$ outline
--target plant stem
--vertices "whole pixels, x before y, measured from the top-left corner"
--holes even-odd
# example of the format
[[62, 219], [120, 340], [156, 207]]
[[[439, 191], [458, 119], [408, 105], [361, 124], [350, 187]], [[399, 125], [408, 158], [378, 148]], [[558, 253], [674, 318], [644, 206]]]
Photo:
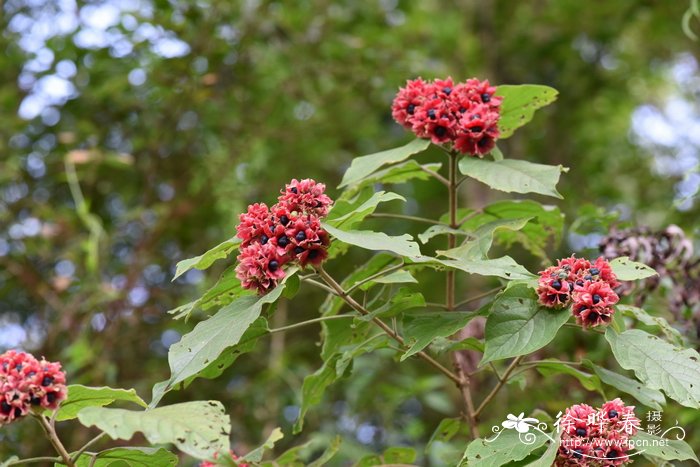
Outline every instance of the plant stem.
[[358, 316], [354, 314], [342, 314], [338, 315], [326, 316], [312, 319], [272, 329], [269, 330], [270, 335], [271, 334], [288, 331], [297, 328], [305, 326], [311, 324], [335, 319], [339, 319], [354, 318]]
[[34, 414], [33, 416], [37, 419], [43, 430], [56, 451], [60, 456], [67, 467], [75, 467], [75, 464], [58, 437], [54, 428], [45, 416]]
[[[476, 421], [474, 405], [471, 393], [471, 384], [469, 376], [466, 374], [462, 365], [459, 354], [456, 350], [452, 355], [453, 365], [458, 378], [457, 384], [461, 394], [466, 410], [466, 417], [470, 426], [471, 437], [475, 438], [479, 437], [478, 427]], [[459, 227], [457, 220], [457, 162], [458, 156], [456, 152], [452, 151], [448, 153], [449, 159], [448, 199], [449, 207], [449, 226], [455, 230]], [[448, 312], [456, 310], [455, 301], [455, 271], [451, 269], [447, 271], [446, 282], [446, 304], [445, 308]], [[456, 236], [452, 233], [448, 233], [448, 249], [453, 249], [456, 245]]]
[[20, 459], [12, 461], [4, 465], [8, 466], [22, 465], [34, 463], [42, 463], [46, 462], [53, 463], [60, 462], [63, 460], [59, 457], [34, 457], [32, 458]]
[[455, 307], [458, 308], [466, 304], [489, 296], [503, 289], [503, 288], [504, 287], [500, 286], [490, 290], [472, 297], [466, 299], [456, 304]]
[[509, 377], [519, 364], [523, 357], [524, 356], [517, 356], [511, 363], [500, 378], [498, 383], [486, 397], [476, 410], [474, 415], [477, 419], [483, 410], [491, 401], [500, 390], [507, 382]]
[[399, 270], [405, 266], [403, 262], [402, 263], [388, 268], [378, 272], [354, 284], [345, 291], [349, 294], [352, 293], [355, 289], [368, 282], [377, 278], [388, 274], [397, 270]]
[[420, 168], [423, 171], [427, 173], [434, 178], [439, 181], [446, 186], [449, 186], [449, 181], [443, 177], [443, 176], [436, 172], [426, 168], [421, 165]]
[[329, 293], [334, 294], [332, 295], [337, 295], [335, 291], [331, 288], [324, 284], [307, 277], [300, 279], [303, 281], [322, 289]]
[[369, 218], [393, 218], [398, 219], [409, 220], [417, 222], [427, 223], [433, 225], [447, 225], [446, 223], [427, 218], [415, 216], [401, 214], [387, 213], [376, 213], [376, 212], [366, 216]]
[[[323, 279], [349, 306], [362, 315], [369, 315], [370, 311], [363, 307], [346, 292], [338, 282], [333, 279], [320, 265], [316, 270]], [[460, 379], [455, 374], [424, 352], [422, 351], [415, 354], [425, 361], [459, 385]], [[388, 335], [398, 343], [404, 349], [406, 345], [404, 339], [389, 326], [380, 319], [375, 317], [371, 320], [384, 331]]]
[[102, 439], [106, 434], [104, 431], [90, 440], [84, 445], [72, 456], [72, 460], [75, 462], [86, 452], [88, 448]]

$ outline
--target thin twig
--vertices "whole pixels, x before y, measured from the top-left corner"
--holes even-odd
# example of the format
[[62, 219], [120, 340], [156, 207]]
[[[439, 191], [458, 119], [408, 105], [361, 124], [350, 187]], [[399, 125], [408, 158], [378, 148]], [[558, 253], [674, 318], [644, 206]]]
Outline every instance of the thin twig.
[[72, 461], [77, 462], [81, 455], [82, 455], [86, 452], [88, 448], [96, 443], [106, 436], [106, 432], [102, 432], [90, 440], [84, 445], [72, 456]]
[[403, 263], [388, 268], [378, 272], [354, 284], [346, 290], [346, 293], [350, 294], [356, 289], [366, 283], [383, 276], [395, 271], [399, 270], [406, 265], [402, 262]]
[[391, 218], [398, 219], [409, 220], [417, 222], [427, 223], [433, 225], [441, 225], [446, 226], [449, 224], [432, 219], [421, 217], [408, 215], [389, 213], [376, 213], [376, 212], [366, 216], [369, 218]]
[[338, 294], [331, 288], [324, 284], [309, 278], [304, 278], [303, 281], [310, 284], [322, 289], [329, 293], [330, 293], [337, 296]]
[[312, 319], [272, 329], [268, 331], [271, 334], [288, 331], [294, 329], [312, 324], [330, 320], [339, 319], [355, 318], [359, 315], [351, 314], [343, 314], [339, 315], [326, 316]]
[[524, 356], [517, 356], [511, 363], [505, 371], [498, 383], [486, 397], [476, 410], [474, 414], [475, 418], [478, 418], [482, 411], [487, 406], [500, 390], [507, 382], [510, 375], [516, 369], [523, 357]]
[[444, 177], [438, 173], [427, 168], [421, 165], [420, 164], [420, 169], [445, 185], [449, 187], [449, 181]]
[[75, 463], [72, 461], [70, 456], [58, 437], [54, 429], [47, 418], [42, 415], [34, 415], [51, 443], [56, 451], [60, 456], [67, 467], [75, 467]]
[[466, 299], [456, 304], [455, 307], [458, 308], [468, 303], [482, 299], [491, 295], [503, 289], [503, 286], [500, 286], [475, 296]]
[[[363, 315], [370, 315], [370, 311], [365, 308], [350, 296], [320, 265], [317, 271], [326, 283], [353, 309]], [[422, 351], [415, 354], [455, 382], [459, 384], [460, 380], [455, 374], [424, 352]], [[375, 317], [371, 320], [384, 331], [388, 335], [403, 347], [405, 347], [405, 340], [389, 326], [380, 319]]]

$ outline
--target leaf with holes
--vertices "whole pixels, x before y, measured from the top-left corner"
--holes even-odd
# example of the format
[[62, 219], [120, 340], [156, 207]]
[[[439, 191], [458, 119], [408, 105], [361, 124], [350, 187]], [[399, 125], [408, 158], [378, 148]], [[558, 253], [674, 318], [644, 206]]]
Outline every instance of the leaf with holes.
[[613, 271], [619, 280], [629, 281], [648, 278], [658, 274], [654, 269], [642, 263], [630, 260], [629, 257], [618, 257], [609, 262]]
[[640, 330], [629, 330], [619, 334], [608, 327], [605, 336], [611, 347], [614, 355], [621, 367], [633, 371], [639, 380], [651, 389], [658, 389], [664, 391], [667, 396], [687, 407], [700, 408], [700, 354], [692, 349], [685, 349], [671, 345], [657, 337]]
[[[695, 461], [696, 464], [700, 464], [700, 462], [692, 447], [687, 443], [681, 439], [672, 439], [670, 437], [659, 437], [640, 430], [632, 439], [639, 447], [636, 449], [646, 457], [651, 458], [656, 461], [659, 459], [666, 460], [690, 460]], [[676, 431], [673, 436], [677, 435], [682, 436], [677, 428], [672, 428], [666, 431], [670, 433]]]
[[165, 406], [146, 411], [136, 411], [99, 407], [87, 407], [79, 412], [78, 419], [86, 427], [94, 426], [107, 433], [111, 438], [128, 440], [138, 432], [142, 433], [151, 444], [173, 443], [182, 451], [198, 459], [212, 458], [214, 454], [229, 448], [230, 419], [219, 401], [194, 401]]
[[555, 101], [558, 95], [558, 90], [547, 86], [526, 84], [524, 85], [501, 85], [497, 87], [496, 95], [503, 97], [503, 101], [500, 111], [501, 117], [499, 121], [498, 126], [500, 133], [499, 139], [505, 139], [511, 136], [516, 129], [526, 124], [532, 120], [535, 111]]

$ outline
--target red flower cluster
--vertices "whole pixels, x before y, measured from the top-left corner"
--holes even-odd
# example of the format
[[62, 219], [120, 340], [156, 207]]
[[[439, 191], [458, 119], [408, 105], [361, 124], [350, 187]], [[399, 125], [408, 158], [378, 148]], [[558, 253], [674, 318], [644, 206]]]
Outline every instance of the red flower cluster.
[[615, 310], [612, 306], [620, 300], [614, 289], [620, 285], [607, 260], [601, 257], [593, 262], [573, 256], [559, 260], [557, 265], [548, 268], [540, 272], [537, 291], [540, 303], [546, 307], [560, 308], [571, 304], [573, 314], [576, 318], [578, 323], [585, 327], [592, 327], [609, 323]]
[[628, 452], [631, 448], [629, 439], [636, 434], [641, 422], [634, 414], [634, 406], [626, 406], [619, 398], [605, 403], [599, 410], [584, 404], [578, 404], [566, 409], [565, 413], [558, 421], [561, 434], [561, 444], [554, 465], [558, 467], [579, 466], [586, 466], [590, 467], [622, 465], [631, 462]]
[[37, 359], [29, 354], [10, 350], [0, 356], [0, 425], [7, 424], [25, 416], [29, 413], [31, 406], [36, 406], [55, 410], [66, 397], [65, 373], [61, 371], [61, 364]]
[[[208, 461], [204, 461], [200, 463], [200, 467], [216, 467], [218, 464], [213, 463]], [[239, 458], [234, 452], [232, 449], [230, 452], [231, 459], [235, 461]], [[249, 467], [249, 464], [245, 463], [237, 463], [238, 467]], [[219, 457], [217, 452], [214, 456], [215, 459]]]
[[321, 228], [321, 218], [326, 216], [333, 202], [324, 192], [326, 186], [309, 179], [299, 181], [294, 179], [282, 190], [277, 203], [270, 208], [263, 203], [249, 205], [247, 212], [240, 215], [240, 222], [237, 227], [237, 237], [242, 240], [236, 273], [244, 288], [257, 290], [259, 294], [264, 294], [273, 289], [285, 275], [283, 266], [296, 260], [303, 266], [310, 264], [320, 264], [327, 256], [327, 248], [330, 242], [327, 232]]
[[497, 123], [500, 117], [500, 105], [503, 98], [495, 95], [496, 87], [490, 85], [488, 81], [481, 81], [474, 78], [462, 83], [454, 84], [452, 78], [427, 82], [420, 78], [408, 81], [405, 87], [401, 88], [394, 99], [392, 107], [392, 117], [400, 124], [414, 132], [419, 138], [429, 138], [435, 144], [452, 143], [454, 148], [460, 152], [480, 157], [492, 150], [499, 135]]

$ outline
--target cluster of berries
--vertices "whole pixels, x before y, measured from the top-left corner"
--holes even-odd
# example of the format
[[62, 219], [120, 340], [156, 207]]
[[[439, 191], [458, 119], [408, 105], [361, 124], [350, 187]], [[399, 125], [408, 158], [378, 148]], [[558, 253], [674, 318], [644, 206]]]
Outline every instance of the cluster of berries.
[[557, 266], [552, 266], [540, 272], [537, 291], [540, 303], [545, 306], [552, 308], [560, 308], [571, 305], [572, 312], [579, 324], [585, 327], [593, 327], [609, 323], [615, 311], [613, 305], [619, 301], [619, 297], [613, 289], [620, 285], [608, 261], [600, 257], [593, 262], [573, 256], [559, 260]]
[[[210, 462], [208, 461], [204, 461], [200, 463], [200, 467], [215, 467], [220, 464]], [[234, 452], [232, 449], [230, 452], [231, 459], [235, 461], [239, 458]], [[237, 463], [238, 467], [249, 467], [249, 464], [245, 463]], [[217, 452], [214, 456], [215, 460], [219, 457]]]
[[237, 227], [237, 237], [242, 240], [236, 273], [244, 288], [257, 290], [260, 295], [271, 291], [285, 275], [284, 265], [296, 261], [303, 267], [309, 264], [319, 265], [327, 256], [327, 249], [330, 243], [328, 234], [321, 226], [321, 219], [326, 216], [333, 202], [325, 193], [325, 185], [310, 179], [299, 180], [293, 179], [281, 192], [278, 203], [269, 208], [263, 202], [249, 205], [247, 212], [240, 215], [240, 222]]
[[37, 359], [29, 354], [10, 350], [0, 356], [0, 425], [10, 423], [27, 415], [32, 406], [54, 410], [66, 397], [65, 373], [61, 371], [61, 364]]
[[435, 144], [452, 143], [452, 147], [460, 152], [480, 157], [492, 150], [499, 135], [498, 123], [502, 98], [495, 95], [496, 87], [490, 85], [488, 81], [481, 81], [474, 78], [462, 83], [454, 84], [452, 78], [430, 81], [425, 81], [420, 78], [408, 81], [405, 87], [400, 88], [393, 102], [392, 115], [395, 121], [414, 132], [419, 138], [429, 138]]
[[641, 422], [634, 414], [634, 406], [626, 406], [619, 398], [604, 404], [599, 410], [585, 404], [578, 404], [566, 409], [564, 416], [559, 419], [559, 429], [561, 433], [561, 444], [554, 465], [558, 467], [579, 466], [585, 466], [590, 467], [623, 465], [631, 462], [628, 452], [631, 448], [630, 438], [636, 434]]

